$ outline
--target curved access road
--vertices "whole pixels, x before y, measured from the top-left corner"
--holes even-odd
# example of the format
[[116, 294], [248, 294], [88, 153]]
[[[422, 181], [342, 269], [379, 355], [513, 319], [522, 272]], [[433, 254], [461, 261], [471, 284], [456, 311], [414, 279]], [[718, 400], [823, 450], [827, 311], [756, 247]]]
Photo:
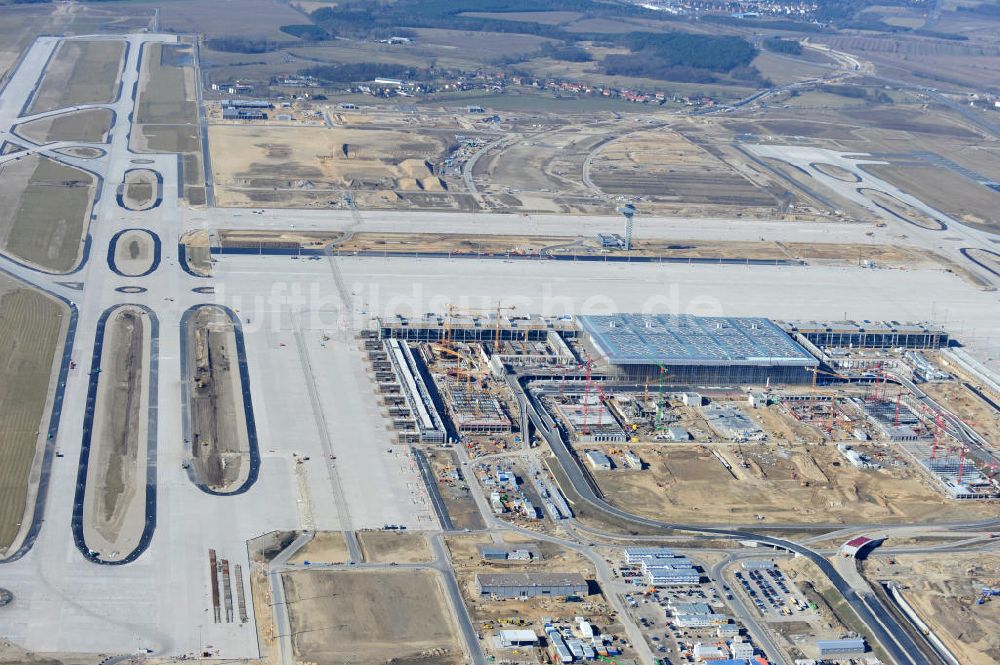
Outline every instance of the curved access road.
[[858, 593], [824, 556], [794, 541], [754, 533], [750, 531], [710, 526], [667, 522], [638, 516], [611, 505], [597, 492], [590, 477], [586, 474], [567, 445], [554, 421], [543, 411], [539, 409], [531, 393], [516, 379], [511, 382], [517, 392], [524, 395], [529, 418], [537, 430], [546, 440], [574, 489], [584, 502], [611, 519], [653, 528], [694, 532], [756, 542], [804, 556], [817, 565], [868, 628], [871, 634], [898, 665], [924, 665], [925, 661], [913, 640], [871, 593]]

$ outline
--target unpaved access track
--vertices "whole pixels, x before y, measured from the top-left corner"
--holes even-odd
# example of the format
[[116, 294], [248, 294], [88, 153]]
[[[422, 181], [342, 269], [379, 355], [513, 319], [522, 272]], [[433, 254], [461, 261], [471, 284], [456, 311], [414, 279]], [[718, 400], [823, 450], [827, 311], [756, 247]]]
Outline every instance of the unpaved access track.
[[188, 396], [193, 470], [197, 481], [212, 491], [225, 492], [237, 489], [246, 478], [250, 470], [249, 443], [242, 394], [234, 324], [222, 308], [207, 305], [196, 308], [187, 318], [185, 333], [188, 339], [186, 380], [190, 382]]

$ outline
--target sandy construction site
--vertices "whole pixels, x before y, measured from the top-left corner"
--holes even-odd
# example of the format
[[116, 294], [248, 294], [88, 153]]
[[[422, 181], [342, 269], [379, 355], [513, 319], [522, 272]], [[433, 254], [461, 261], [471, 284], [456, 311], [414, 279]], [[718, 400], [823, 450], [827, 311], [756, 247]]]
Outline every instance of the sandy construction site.
[[188, 341], [187, 370], [190, 428], [193, 471], [198, 481], [214, 491], [230, 491], [239, 487], [250, 473], [249, 445], [234, 324], [223, 309], [212, 306], [202, 306], [193, 311], [188, 319], [184, 333]]
[[755, 183], [716, 156], [679, 133], [668, 128], [636, 132], [609, 143], [598, 152], [591, 166], [591, 176], [596, 185], [608, 194], [633, 196], [652, 203], [658, 208], [668, 204], [685, 209], [690, 206], [708, 206], [707, 211], [719, 206], [736, 206], [740, 208], [762, 208], [773, 215], [779, 204], [778, 198], [766, 188], [767, 182]]
[[344, 189], [355, 189], [357, 197], [367, 191], [369, 197], [388, 197], [387, 202], [399, 198], [395, 193], [445, 193], [448, 187], [435, 173], [432, 165], [440, 161], [448, 147], [447, 135], [415, 134], [397, 130], [372, 128], [276, 127], [253, 125], [210, 125], [209, 134], [214, 174], [220, 205], [253, 206], [266, 202], [269, 206], [292, 207], [320, 203], [327, 206], [326, 199], [339, 200]]
[[[794, 445], [746, 444], [742, 446], [669, 444], [660, 446], [645, 446], [639, 451], [648, 468], [641, 471], [620, 468], [592, 473], [608, 500], [618, 507], [649, 517], [703, 523], [754, 523], [759, 514], [767, 522], [846, 523], [857, 521], [891, 523], [933, 519], [944, 520], [972, 519], [993, 514], [992, 506], [945, 501], [942, 493], [931, 485], [930, 479], [911, 466], [896, 466], [880, 470], [859, 470], [850, 465], [833, 445]], [[741, 467], [740, 454], [746, 457], [748, 468]], [[733, 469], [727, 469], [716, 454], [721, 455]]]
[[[900, 586], [901, 595], [944, 643], [960, 663], [968, 665], [993, 665], [1000, 648], [1000, 597], [994, 597], [979, 605], [976, 601], [983, 587], [1000, 588], [1000, 556], [994, 553], [949, 553], [945, 555], [921, 554], [906, 554], [893, 557], [878, 554], [865, 564], [866, 573], [875, 579], [893, 582]], [[895, 563], [889, 564], [891, 558]]]
[[87, 483], [84, 506], [84, 538], [90, 549], [106, 561], [121, 560], [137, 547], [143, 531], [146, 505], [146, 471], [150, 438], [149, 406], [150, 398], [152, 323], [146, 310], [125, 305], [114, 309], [106, 320], [89, 452]]
[[290, 616], [294, 653], [299, 662], [308, 662], [320, 665], [338, 665], [342, 662], [457, 665], [465, 662], [453, 617], [449, 611], [437, 573], [427, 570], [385, 570], [323, 571], [315, 570], [286, 573], [282, 575]]

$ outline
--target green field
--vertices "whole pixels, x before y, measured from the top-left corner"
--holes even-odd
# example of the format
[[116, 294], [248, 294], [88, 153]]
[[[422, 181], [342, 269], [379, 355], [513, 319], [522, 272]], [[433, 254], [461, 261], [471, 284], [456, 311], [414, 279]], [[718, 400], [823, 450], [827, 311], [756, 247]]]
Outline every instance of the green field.
[[39, 292], [25, 288], [5, 278], [0, 278], [0, 392], [0, 436], [4, 444], [0, 447], [0, 552], [8, 548], [17, 536], [28, 499], [29, 476], [38, 446], [38, 432], [46, 429], [43, 419], [66, 308]]

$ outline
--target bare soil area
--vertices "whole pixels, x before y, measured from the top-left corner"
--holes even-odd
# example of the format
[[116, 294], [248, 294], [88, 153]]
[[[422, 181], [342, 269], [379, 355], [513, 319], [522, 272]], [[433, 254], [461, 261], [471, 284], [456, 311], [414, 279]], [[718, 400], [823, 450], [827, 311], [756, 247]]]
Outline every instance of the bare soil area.
[[206, 196], [201, 151], [201, 141], [196, 88], [193, 50], [190, 44], [160, 44], [150, 43], [144, 47], [140, 87], [131, 140], [133, 150], [139, 151], [180, 153], [182, 157], [183, 196], [192, 205], [204, 205]]
[[113, 102], [118, 86], [125, 49], [125, 42], [116, 40], [64, 40], [60, 44], [47, 67], [30, 109], [30, 114], [77, 105]]
[[397, 531], [362, 531], [358, 533], [358, 538], [363, 554], [366, 563], [419, 563], [428, 562], [433, 559], [426, 537], [422, 534]]
[[207, 231], [192, 231], [184, 234], [180, 239], [180, 243], [185, 247], [185, 258], [188, 268], [197, 275], [204, 276], [212, 276], [212, 264], [210, 252], [210, 237]]
[[[685, 519], [716, 523], [754, 523], [757, 515], [774, 522], [833, 523], [856, 521], [894, 523], [933, 518], [942, 519], [970, 518], [974, 514], [989, 515], [996, 511], [991, 506], [948, 502], [923, 474], [905, 463], [900, 453], [885, 450], [884, 470], [854, 469], [832, 444], [779, 446], [764, 444], [734, 446], [714, 444], [709, 446], [671, 444], [663, 447], [643, 447], [643, 459], [649, 467], [641, 471], [622, 469], [594, 472], [594, 477], [612, 503], [650, 517]], [[733, 468], [729, 471], [711, 450], [718, 450]], [[740, 465], [741, 455], [746, 457], [747, 469]]]
[[945, 644], [960, 662], [969, 665], [993, 665], [1000, 650], [1000, 598], [995, 597], [981, 605], [975, 604], [982, 587], [1000, 588], [1000, 557], [994, 553], [981, 552], [977, 553], [950, 553], [938, 556], [930, 554], [905, 554], [894, 557], [895, 564], [889, 565], [886, 556], [875, 556], [866, 563], [866, 573], [878, 580], [891, 580], [902, 586], [902, 595]]
[[124, 182], [122, 186], [122, 194], [124, 202], [127, 208], [134, 211], [140, 211], [150, 209], [162, 193], [159, 186], [159, 181], [155, 172], [147, 169], [133, 169], [126, 172]]
[[308, 561], [318, 563], [346, 563], [349, 558], [349, 552], [344, 534], [340, 532], [321, 531], [315, 533], [313, 539], [304, 547], [289, 558], [288, 562], [292, 564], [302, 564]]
[[37, 155], [30, 155], [0, 166], [0, 247], [19, 258], [55, 272], [64, 272], [72, 269], [78, 261], [89, 225], [90, 212], [96, 188], [95, 178], [88, 173]]
[[942, 223], [907, 203], [882, 191], [868, 188], [859, 188], [859, 192], [878, 206], [901, 218], [906, 221], [922, 228], [936, 230], [942, 228]]
[[[267, 192], [269, 202], [294, 207], [298, 201], [314, 202], [313, 194], [325, 193], [326, 198], [340, 199], [340, 191], [348, 188], [373, 192], [391, 192], [405, 200], [407, 194], [444, 194], [449, 187], [435, 173], [433, 165], [441, 160], [448, 147], [448, 135], [431, 132], [417, 133], [373, 127], [269, 127], [258, 125], [212, 125], [209, 130], [214, 175], [221, 202], [227, 205], [251, 205]], [[273, 201], [275, 190], [282, 194], [281, 201]]]
[[222, 309], [211, 306], [202, 306], [190, 317], [187, 328], [188, 346], [189, 415], [194, 472], [199, 481], [215, 491], [227, 491], [237, 488], [249, 474], [249, 447], [233, 323]]
[[124, 559], [138, 544], [144, 527], [148, 436], [148, 423], [151, 323], [147, 314], [139, 308], [123, 306], [115, 310], [106, 321], [89, 461], [84, 511], [84, 535], [88, 546], [107, 560]]
[[116, 268], [127, 276], [138, 276], [147, 272], [153, 265], [155, 250], [154, 240], [150, 233], [144, 230], [130, 230], [118, 237], [115, 247], [114, 260]]
[[605, 146], [594, 161], [592, 175], [594, 182], [608, 194], [636, 196], [658, 200], [696, 204], [712, 204], [748, 207], [775, 207], [778, 202], [767, 190], [748, 180], [712, 154], [675, 131], [661, 129], [635, 133]]
[[937, 209], [963, 222], [993, 233], [1000, 232], [996, 211], [1000, 203], [1000, 192], [968, 179], [948, 169], [929, 166], [923, 167], [904, 167], [876, 165], [869, 165], [864, 168], [873, 174], [893, 184]]
[[26, 523], [27, 506], [32, 505], [37, 486], [30, 481], [33, 469], [40, 460], [39, 454], [46, 441], [47, 425], [45, 419], [54, 390], [57, 371], [56, 357], [68, 321], [67, 310], [63, 305], [39, 292], [0, 276], [0, 440], [4, 441], [0, 449], [0, 553], [5, 552], [16, 540], [22, 525]]
[[1000, 413], [977, 395], [958, 382], [932, 382], [921, 385], [921, 389], [954, 413], [961, 414], [962, 420], [968, 425], [980, 433], [989, 441], [995, 442], [996, 446], [1000, 447]]
[[56, 141], [75, 141], [95, 143], [104, 143], [110, 130], [113, 114], [110, 109], [88, 109], [44, 118], [20, 125], [16, 128], [19, 134], [37, 143], [44, 143]]
[[298, 661], [323, 665], [339, 665], [345, 662], [372, 663], [416, 663], [455, 665], [465, 662], [452, 613], [448, 607], [437, 573], [425, 570], [389, 571], [312, 571], [285, 572], [282, 576], [290, 618], [293, 648]]

